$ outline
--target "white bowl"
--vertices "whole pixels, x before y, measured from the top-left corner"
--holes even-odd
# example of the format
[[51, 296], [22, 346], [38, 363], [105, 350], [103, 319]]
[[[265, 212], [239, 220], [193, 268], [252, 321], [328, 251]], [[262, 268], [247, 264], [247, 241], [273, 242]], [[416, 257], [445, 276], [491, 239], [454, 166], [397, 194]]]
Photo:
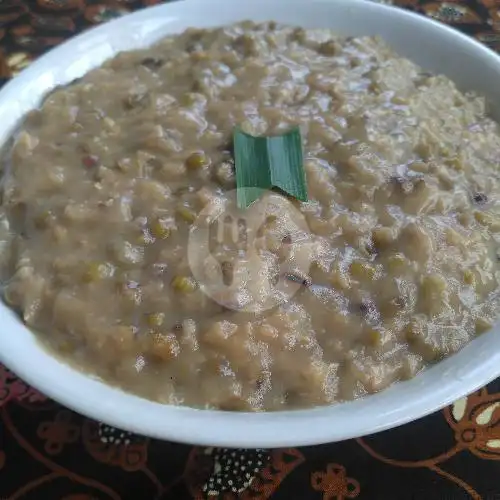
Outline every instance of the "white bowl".
[[[428, 414], [475, 390], [500, 375], [500, 328], [496, 328], [474, 340], [457, 354], [424, 371], [413, 380], [397, 384], [382, 392], [356, 401], [316, 409], [255, 414], [212, 411], [161, 405], [123, 392], [72, 368], [52, 357], [42, 348], [33, 335], [6, 306], [0, 304], [0, 359], [27, 382], [57, 401], [83, 414], [123, 429], [158, 438], [181, 442], [229, 447], [276, 447], [306, 445], [336, 441], [372, 433], [400, 425]], [[202, 27], [220, 25], [246, 19], [261, 21], [273, 20], [305, 27], [330, 28], [344, 35], [381, 35], [400, 53], [429, 70], [446, 74], [463, 89], [476, 90], [497, 105], [490, 109], [500, 119], [500, 58], [479, 43], [443, 25], [405, 11], [374, 3], [354, 0], [253, 0], [247, 3], [231, 0], [188, 0], [151, 8], [126, 16], [80, 35], [43, 56], [0, 91], [0, 144], [4, 143], [24, 113], [37, 106], [43, 96], [57, 85], [68, 83], [120, 51], [149, 45], [162, 36], [193, 26]]]

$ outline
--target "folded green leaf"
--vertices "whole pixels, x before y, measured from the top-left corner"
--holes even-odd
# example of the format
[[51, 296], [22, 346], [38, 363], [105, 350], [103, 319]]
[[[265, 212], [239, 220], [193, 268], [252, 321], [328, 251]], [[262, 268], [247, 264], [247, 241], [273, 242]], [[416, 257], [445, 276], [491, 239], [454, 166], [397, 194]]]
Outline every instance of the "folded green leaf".
[[300, 129], [297, 127], [282, 135], [269, 137], [256, 137], [246, 133], [239, 129], [235, 129], [233, 137], [237, 190], [237, 203], [240, 208], [245, 208], [261, 196], [264, 191], [274, 188], [278, 188], [287, 194], [301, 201], [307, 201], [307, 189], [305, 176], [303, 168], [303, 156]]

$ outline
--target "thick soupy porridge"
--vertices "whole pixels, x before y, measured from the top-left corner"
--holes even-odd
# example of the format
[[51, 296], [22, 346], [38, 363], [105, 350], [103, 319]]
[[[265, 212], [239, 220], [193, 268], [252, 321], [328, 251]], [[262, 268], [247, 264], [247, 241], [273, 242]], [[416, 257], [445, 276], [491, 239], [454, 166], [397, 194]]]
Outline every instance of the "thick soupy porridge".
[[[233, 410], [276, 410], [325, 404], [378, 391], [395, 381], [412, 377], [424, 366], [454, 352], [488, 328], [498, 315], [500, 214], [498, 197], [500, 142], [499, 126], [485, 115], [483, 98], [459, 92], [448, 78], [428, 74], [374, 38], [340, 38], [327, 31], [246, 22], [218, 29], [190, 31], [164, 39], [150, 49], [120, 54], [71, 85], [51, 92], [39, 109], [28, 114], [2, 158], [2, 260], [5, 301], [20, 313], [25, 322], [62, 357], [124, 389], [161, 402]], [[302, 133], [309, 202], [290, 201], [306, 220], [309, 232], [296, 232], [279, 210], [266, 218], [256, 240], [260, 261], [259, 278], [246, 283], [246, 293], [225, 297], [226, 304], [207, 295], [191, 272], [187, 254], [188, 237], [201, 211], [216, 200], [224, 202], [236, 188], [231, 136], [236, 125], [253, 135], [279, 135], [298, 124]], [[293, 296], [261, 314], [245, 311], [246, 300], [263, 301], [284, 262], [299, 244], [308, 251], [309, 272], [290, 276], [301, 287]], [[212, 249], [226, 275], [235, 280], [235, 259], [245, 260], [244, 252], [234, 252], [225, 241], [216, 241]]]

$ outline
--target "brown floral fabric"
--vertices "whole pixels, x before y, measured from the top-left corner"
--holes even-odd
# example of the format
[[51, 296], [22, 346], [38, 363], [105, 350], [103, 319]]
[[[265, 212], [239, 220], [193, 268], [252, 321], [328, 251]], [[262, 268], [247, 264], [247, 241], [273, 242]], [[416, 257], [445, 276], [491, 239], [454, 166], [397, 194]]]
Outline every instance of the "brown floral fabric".
[[[193, 447], [148, 439], [85, 418], [62, 407], [27, 385], [0, 364], [0, 500], [182, 500], [186, 499], [257, 500], [365, 500], [500, 500], [500, 379], [440, 412], [400, 428], [360, 439], [315, 447], [271, 450], [241, 450]], [[18, 73], [40, 54], [77, 33], [99, 23], [158, 2], [154, 0], [0, 0], [0, 85]], [[451, 0], [447, 2], [422, 0], [395, 0], [390, 2], [449, 24], [473, 36], [493, 49], [500, 52], [500, 0]]]

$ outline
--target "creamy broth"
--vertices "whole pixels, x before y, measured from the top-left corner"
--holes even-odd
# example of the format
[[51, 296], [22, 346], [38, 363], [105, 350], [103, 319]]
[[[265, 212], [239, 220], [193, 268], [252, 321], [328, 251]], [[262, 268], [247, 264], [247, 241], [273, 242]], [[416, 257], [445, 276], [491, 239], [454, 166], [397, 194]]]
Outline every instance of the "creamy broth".
[[[375, 38], [341, 38], [329, 31], [245, 22], [217, 29], [191, 29], [180, 35], [167, 37], [149, 49], [120, 54], [73, 84], [52, 91], [40, 108], [27, 115], [8, 150], [2, 156], [3, 170], [1, 248], [6, 301], [52, 350], [65, 359], [129, 391], [160, 402], [230, 410], [267, 411], [327, 404], [379, 391], [395, 381], [413, 377], [423, 367], [453, 353], [489, 327], [498, 315], [500, 211], [498, 197], [500, 141], [499, 125], [486, 116], [483, 98], [460, 92], [448, 78], [428, 74]], [[274, 308], [253, 312], [244, 311], [248, 295], [235, 293], [221, 302], [206, 294], [193, 273], [187, 255], [188, 237], [200, 213], [215, 200], [225, 200], [236, 189], [231, 134], [236, 125], [254, 135], [279, 134], [298, 124], [302, 132], [309, 202], [290, 201], [307, 223], [308, 274], [299, 276], [300, 290]], [[282, 213], [268, 217], [259, 234], [259, 280], [249, 282], [251, 300], [264, 302], [284, 254], [298, 244]], [[241, 254], [229, 253], [226, 240], [215, 244], [213, 253], [225, 268], [233, 270]]]

